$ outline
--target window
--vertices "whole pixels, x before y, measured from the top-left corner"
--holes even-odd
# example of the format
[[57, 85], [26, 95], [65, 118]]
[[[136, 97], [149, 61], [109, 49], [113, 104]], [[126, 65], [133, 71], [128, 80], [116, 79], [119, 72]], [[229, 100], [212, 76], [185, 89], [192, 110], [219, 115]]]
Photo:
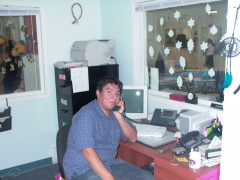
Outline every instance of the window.
[[41, 25], [41, 7], [37, 6], [33, 7], [21, 5], [0, 5], [0, 99], [4, 98], [15, 97], [38, 94], [43, 94], [45, 91], [43, 67], [43, 48]]
[[[221, 86], [224, 78], [225, 70], [225, 64], [228, 65], [228, 60], [223, 53], [214, 51], [215, 46], [224, 36], [227, 30], [227, 23], [226, 18], [228, 1], [220, 1], [197, 4], [184, 5], [179, 1], [175, 1], [169, 4], [168, 1], [163, 1], [144, 3], [136, 3], [135, 7], [137, 11], [134, 18], [144, 24], [138, 23], [135, 27], [144, 27], [144, 32], [138, 31], [134, 41], [140, 44], [138, 49], [142, 48], [145, 53], [139, 54], [135, 53], [135, 58], [144, 59], [145, 68], [145, 84], [147, 83], [152, 90], [170, 93], [177, 93], [186, 95], [189, 92], [195, 92], [200, 99], [208, 100], [218, 102], [223, 102], [223, 90]], [[192, 3], [199, 3], [197, 0]]]

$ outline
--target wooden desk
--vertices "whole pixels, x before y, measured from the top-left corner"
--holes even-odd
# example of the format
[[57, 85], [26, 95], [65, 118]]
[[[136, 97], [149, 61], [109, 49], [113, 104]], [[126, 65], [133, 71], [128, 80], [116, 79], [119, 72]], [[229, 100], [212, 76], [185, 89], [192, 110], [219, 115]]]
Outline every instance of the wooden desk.
[[[133, 143], [126, 141], [121, 141], [118, 152], [118, 157], [130, 163], [139, 167], [146, 165], [154, 161], [154, 179], [157, 180], [197, 180], [204, 180], [208, 179], [215, 180], [219, 180], [219, 175], [220, 165], [217, 165], [210, 168], [204, 166], [196, 170], [189, 168], [189, 162], [178, 162], [175, 158], [172, 162], [180, 165], [172, 165], [170, 162], [174, 157], [172, 150], [175, 146], [176, 143], [172, 143], [156, 149], [151, 148], [137, 142]], [[168, 146], [171, 148], [162, 154], [161, 155], [158, 151], [161, 149]], [[184, 155], [177, 155], [182, 157]]]

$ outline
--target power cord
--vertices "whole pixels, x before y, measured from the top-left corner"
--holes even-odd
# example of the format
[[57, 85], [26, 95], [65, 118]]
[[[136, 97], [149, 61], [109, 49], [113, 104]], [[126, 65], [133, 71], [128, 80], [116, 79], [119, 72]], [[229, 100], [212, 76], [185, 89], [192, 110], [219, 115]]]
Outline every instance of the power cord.
[[177, 160], [176, 156], [174, 154], [174, 158], [169, 162], [173, 165], [179, 165], [179, 164], [178, 162], [177, 164], [172, 162], [176, 159]]
[[136, 121], [128, 117], [124, 114], [119, 112], [120, 111], [115, 111], [117, 112], [123, 116], [125, 118], [126, 118], [131, 121], [135, 123], [144, 124], [150, 124], [148, 123], [147, 123]]
[[110, 58], [115, 60], [116, 64], [118, 64], [116, 58], [112, 56]]

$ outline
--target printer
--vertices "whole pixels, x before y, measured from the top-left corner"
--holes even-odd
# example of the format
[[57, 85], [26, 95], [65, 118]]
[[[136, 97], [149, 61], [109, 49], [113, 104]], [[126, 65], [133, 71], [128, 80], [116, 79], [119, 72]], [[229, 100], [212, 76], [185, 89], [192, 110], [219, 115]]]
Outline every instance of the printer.
[[94, 66], [112, 64], [116, 64], [115, 53], [115, 41], [113, 40], [91, 40], [89, 41], [75, 41], [72, 46], [71, 49], [70, 54], [70, 58], [74, 61], [80, 61], [84, 62], [85, 61], [87, 66]]
[[193, 111], [189, 110], [191, 111], [185, 111], [187, 112], [180, 113], [179, 120], [180, 121], [179, 128], [180, 132], [183, 134], [187, 133], [191, 131], [198, 130], [200, 134], [203, 134], [204, 136], [205, 129], [208, 125], [209, 126], [212, 119], [211, 112], [209, 111], [201, 112]]

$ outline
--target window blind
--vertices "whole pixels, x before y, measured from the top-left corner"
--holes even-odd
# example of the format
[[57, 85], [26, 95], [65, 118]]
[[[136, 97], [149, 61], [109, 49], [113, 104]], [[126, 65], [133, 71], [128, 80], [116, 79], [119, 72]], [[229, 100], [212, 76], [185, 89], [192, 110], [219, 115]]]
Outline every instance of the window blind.
[[173, 7], [184, 6], [188, 5], [204, 3], [218, 1], [222, 1], [220, 0], [149, 0], [147, 1], [137, 2], [135, 6], [135, 10], [138, 11], [147, 11], [152, 10], [163, 9]]
[[7, 6], [0, 6], [0, 16], [18, 16], [35, 15], [39, 15], [40, 13], [40, 8], [36, 7], [21, 7], [11, 6], [5, 5]]

